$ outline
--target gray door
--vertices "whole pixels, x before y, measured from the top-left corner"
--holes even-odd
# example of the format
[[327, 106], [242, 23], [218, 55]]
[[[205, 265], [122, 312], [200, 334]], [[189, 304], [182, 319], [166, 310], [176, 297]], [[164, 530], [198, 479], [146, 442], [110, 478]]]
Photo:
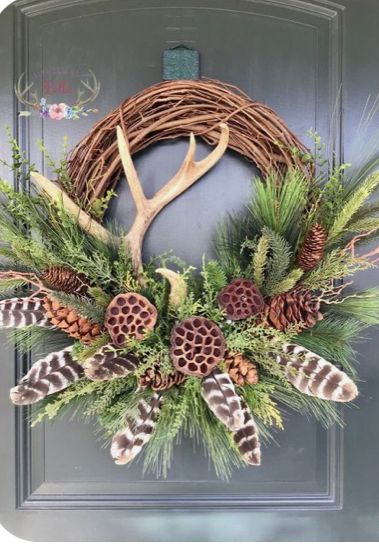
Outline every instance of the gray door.
[[[42, 137], [52, 155], [59, 153], [64, 134], [73, 146], [93, 124], [126, 97], [161, 79], [161, 57], [163, 49], [181, 43], [196, 47], [201, 53], [202, 74], [238, 85], [252, 97], [265, 102], [278, 111], [301, 139], [311, 126], [348, 157], [352, 141], [366, 98], [379, 92], [379, 73], [377, 54], [377, 28], [379, 5], [375, 0], [342, 0], [338, 3], [321, 0], [190, 0], [19, 0], [0, 15], [0, 125], [10, 125], [41, 170], [44, 166], [35, 142]], [[190, 445], [185, 443], [176, 449], [175, 462], [167, 481], [142, 475], [141, 467], [116, 468], [96, 437], [95, 426], [65, 419], [29, 430], [26, 424], [29, 412], [14, 410], [8, 399], [8, 392], [25, 365], [2, 338], [0, 397], [1, 435], [1, 523], [15, 535], [34, 540], [145, 540], [150, 541], [177, 540], [374, 540], [379, 538], [379, 497], [377, 485], [379, 386], [375, 339], [360, 348], [361, 393], [358, 406], [345, 412], [347, 428], [325, 431], [321, 426], [298, 415], [288, 415], [285, 431], [276, 435], [277, 443], [264, 448], [262, 468], [236, 471], [229, 483], [217, 480], [201, 453], [194, 454]], [[157, 219], [147, 239], [145, 251], [148, 255], [170, 249], [196, 265], [204, 252], [209, 254], [212, 229], [225, 212], [239, 209], [248, 195], [253, 168], [232, 154], [227, 154], [216, 168]], [[24, 71], [38, 88], [64, 81], [72, 90], [90, 67], [102, 82], [102, 91], [96, 103], [100, 113], [78, 121], [50, 122], [34, 117], [18, 120], [12, 95], [13, 80]], [[138, 156], [137, 165], [148, 192], [165, 181], [179, 164], [186, 146], [183, 142], [157, 146]], [[111, 214], [122, 221], [130, 212], [127, 191], [119, 187], [119, 201], [111, 207]], [[376, 273], [360, 278], [361, 285], [375, 282]], [[1, 156], [5, 155], [6, 137], [1, 136]]]

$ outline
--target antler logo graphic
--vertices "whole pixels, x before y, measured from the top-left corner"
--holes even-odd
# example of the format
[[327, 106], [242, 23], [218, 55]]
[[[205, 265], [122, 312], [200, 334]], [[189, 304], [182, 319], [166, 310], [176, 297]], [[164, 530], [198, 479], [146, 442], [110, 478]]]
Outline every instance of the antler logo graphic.
[[[42, 118], [54, 120], [58, 121], [64, 119], [78, 119], [83, 116], [87, 116], [91, 113], [96, 113], [99, 109], [87, 108], [83, 106], [94, 101], [97, 97], [100, 91], [100, 84], [92, 70], [89, 70], [90, 77], [85, 80], [80, 80], [81, 86], [79, 88], [76, 101], [73, 105], [69, 105], [63, 102], [50, 104], [44, 97], [39, 98], [37, 92], [32, 90], [34, 86], [33, 82], [29, 84], [26, 82], [23, 89], [23, 84], [25, 73], [21, 74], [15, 87], [15, 93], [19, 102], [30, 107], [35, 111], [38, 111]], [[31, 116], [31, 111], [20, 111], [19, 116]]]

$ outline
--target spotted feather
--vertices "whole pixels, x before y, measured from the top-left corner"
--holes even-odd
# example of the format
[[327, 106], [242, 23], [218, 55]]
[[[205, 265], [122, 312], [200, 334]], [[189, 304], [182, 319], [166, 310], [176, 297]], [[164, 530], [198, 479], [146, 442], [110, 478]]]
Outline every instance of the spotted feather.
[[37, 326], [47, 327], [51, 328], [51, 324], [46, 316], [45, 312], [42, 305], [42, 299], [38, 298], [26, 297], [24, 298], [13, 298], [0, 301], [0, 328], [21, 328], [32, 325]]
[[236, 431], [242, 427], [244, 423], [244, 414], [242, 408], [241, 399], [235, 390], [234, 385], [228, 374], [216, 368], [212, 373], [203, 380], [201, 392], [203, 398], [210, 409], [219, 420], [231, 431]]
[[83, 374], [83, 368], [73, 357], [71, 353], [72, 345], [58, 352], [51, 353], [46, 357], [34, 363], [30, 370], [22, 379], [17, 386], [11, 389], [10, 393], [10, 397], [13, 403], [17, 405], [26, 405], [35, 403], [43, 399], [49, 395], [61, 391], [82, 378]]
[[350, 379], [346, 373], [339, 369], [328, 361], [307, 349], [297, 344], [286, 344], [282, 347], [287, 355], [276, 355], [276, 359], [278, 363], [284, 365], [287, 379], [300, 391], [305, 394], [327, 400], [339, 402], [347, 402], [356, 398], [358, 394], [358, 390], [356, 384]]
[[249, 465], [260, 465], [261, 461], [261, 452], [258, 428], [257, 427], [254, 419], [245, 401], [242, 401], [242, 406], [244, 421], [242, 427], [233, 433], [233, 438], [239, 450], [242, 459]]
[[110, 379], [125, 377], [134, 372], [137, 367], [139, 362], [137, 358], [131, 354], [121, 355], [113, 345], [109, 344], [100, 349], [94, 356], [86, 360], [83, 365], [85, 376], [92, 380], [112, 380]]
[[111, 454], [117, 465], [123, 465], [128, 463], [134, 459], [139, 454], [143, 447], [150, 439], [153, 433], [163, 400], [161, 394], [157, 392], [149, 400], [143, 399], [139, 402], [137, 410], [138, 415], [134, 421], [128, 417], [126, 419], [126, 427], [114, 435], [111, 445]]

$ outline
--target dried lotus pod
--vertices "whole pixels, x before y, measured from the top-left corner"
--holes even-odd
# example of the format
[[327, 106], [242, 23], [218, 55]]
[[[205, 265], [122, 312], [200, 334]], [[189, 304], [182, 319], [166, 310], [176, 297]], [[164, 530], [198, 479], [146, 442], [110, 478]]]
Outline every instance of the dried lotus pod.
[[144, 338], [146, 331], [153, 330], [157, 319], [157, 310], [148, 299], [138, 293], [130, 292], [131, 293], [120, 294], [115, 297], [108, 306], [105, 316], [105, 325], [111, 337], [113, 344], [119, 347], [123, 347], [126, 343], [129, 336], [140, 340]]
[[213, 322], [202, 317], [191, 317], [181, 322], [174, 327], [171, 334], [171, 358], [175, 368], [179, 371], [184, 374], [201, 377], [206, 376], [211, 372], [224, 357], [226, 345], [223, 335], [219, 327]]
[[221, 290], [218, 296], [218, 302], [221, 308], [225, 309], [228, 320], [241, 320], [258, 314], [264, 309], [264, 300], [260, 291], [254, 283], [247, 279], [240, 278], [235, 280]]

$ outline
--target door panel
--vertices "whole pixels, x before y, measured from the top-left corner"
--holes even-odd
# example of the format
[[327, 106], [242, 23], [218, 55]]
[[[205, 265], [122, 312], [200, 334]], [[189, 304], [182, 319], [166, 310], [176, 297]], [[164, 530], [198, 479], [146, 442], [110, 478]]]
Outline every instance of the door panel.
[[[362, 108], [369, 90], [379, 88], [379, 78], [370, 80], [359, 54], [370, 64], [370, 33], [365, 29], [363, 42], [359, 36], [370, 23], [370, 16], [356, 13], [356, 2], [344, 0], [341, 5], [328, 2], [224, 0], [173, 0], [168, 6], [159, 0], [18, 1], [0, 17], [1, 55], [5, 68], [0, 87], [1, 122], [14, 123], [16, 133], [38, 167], [49, 173], [34, 142], [42, 138], [51, 155], [59, 155], [65, 134], [73, 146], [94, 124], [124, 98], [161, 79], [161, 57], [163, 49], [183, 42], [200, 50], [202, 75], [236, 84], [254, 98], [274, 108], [305, 142], [307, 129], [314, 127], [331, 147], [349, 146], [356, 115], [347, 113], [341, 125], [340, 85], [344, 77], [345, 104], [355, 110]], [[199, 449], [194, 453], [192, 443], [185, 442], [175, 450], [174, 462], [167, 480], [143, 475], [140, 463], [127, 468], [116, 467], [96, 436], [96, 426], [66, 419], [28, 430], [28, 411], [11, 408], [7, 392], [29, 364], [16, 356], [16, 373], [12, 349], [3, 355], [1, 391], [2, 427], [7, 441], [1, 449], [11, 472], [4, 475], [1, 522], [18, 536], [41, 540], [254, 540], [347, 539], [351, 534], [362, 540], [375, 538], [375, 492], [355, 470], [357, 461], [369, 473], [374, 457], [368, 449], [361, 455], [358, 444], [378, 447], [371, 418], [378, 405], [371, 395], [378, 384], [373, 368], [374, 344], [366, 344], [361, 376], [371, 381], [362, 387], [361, 410], [348, 410], [345, 441], [339, 429], [324, 430], [321, 426], [298, 415], [288, 416], [285, 432], [276, 434], [276, 443], [264, 448], [262, 468], [235, 471], [229, 483], [218, 481]], [[249, 195], [254, 167], [232, 153], [227, 153], [217, 167], [158, 217], [148, 235], [145, 247], [145, 257], [169, 249], [192, 264], [199, 265], [202, 255], [212, 256], [211, 240], [214, 229], [226, 212], [238, 211]], [[47, 82], [65, 81], [72, 91], [90, 67], [103, 84], [96, 105], [101, 112], [86, 119], [56, 123], [35, 118], [17, 119], [11, 93], [13, 78], [24, 72], [40, 91]], [[157, 145], [137, 155], [136, 164], [148, 195], [154, 193], [175, 171], [186, 151], [186, 142]], [[124, 179], [117, 189], [119, 199], [111, 204], [109, 216], [126, 226], [134, 211]], [[357, 509], [357, 493], [365, 487], [366, 506], [364, 515]], [[364, 0], [368, 12], [379, 14], [379, 7], [369, 0]], [[199, 145], [199, 156], [206, 154], [206, 145]], [[342, 458], [346, 461], [347, 474], [342, 473]], [[354, 84], [357, 73], [363, 86]], [[360, 54], [352, 45], [359, 42]], [[362, 286], [371, 281], [364, 276]], [[12, 27], [16, 37], [12, 46]]]

